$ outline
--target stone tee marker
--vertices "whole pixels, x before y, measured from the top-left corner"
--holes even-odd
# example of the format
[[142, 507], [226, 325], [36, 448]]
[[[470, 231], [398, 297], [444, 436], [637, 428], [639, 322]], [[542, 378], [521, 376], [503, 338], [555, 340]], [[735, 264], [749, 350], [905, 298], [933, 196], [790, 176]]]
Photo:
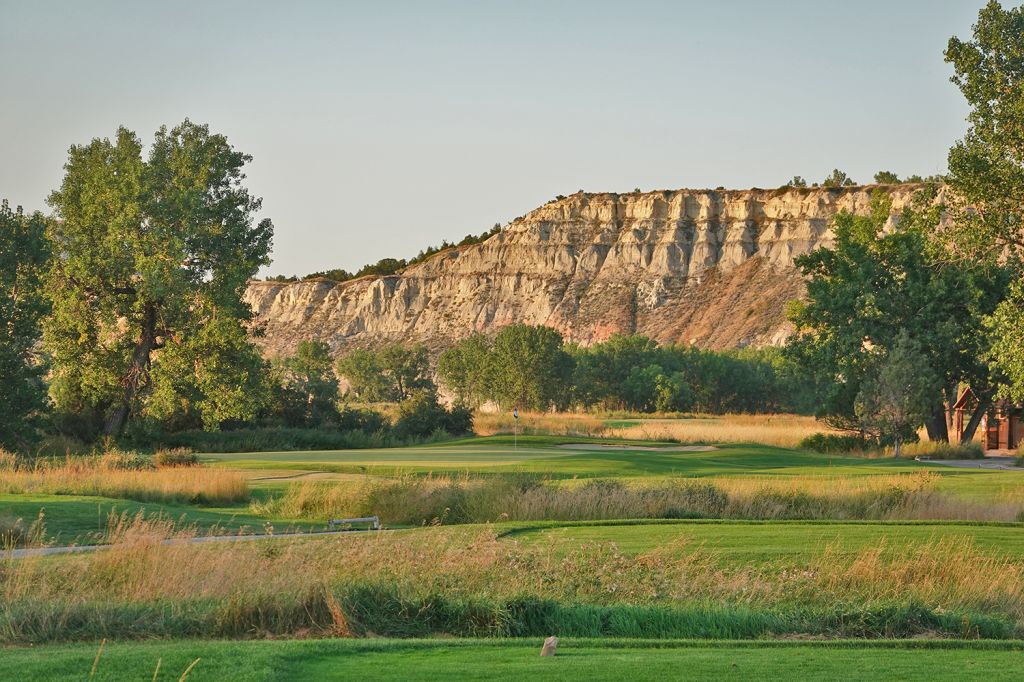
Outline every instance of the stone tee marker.
[[555, 656], [556, 650], [559, 640], [557, 636], [552, 636], [547, 638], [544, 642], [541, 653], [541, 657]]

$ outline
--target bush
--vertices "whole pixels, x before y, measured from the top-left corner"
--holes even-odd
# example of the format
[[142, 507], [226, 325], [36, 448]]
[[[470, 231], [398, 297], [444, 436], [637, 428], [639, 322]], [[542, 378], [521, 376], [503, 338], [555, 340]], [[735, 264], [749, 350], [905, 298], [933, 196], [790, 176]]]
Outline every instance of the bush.
[[798, 448], [825, 454], [864, 452], [871, 444], [860, 436], [819, 433], [802, 439], [798, 445]]
[[463, 406], [454, 406], [450, 412], [438, 403], [436, 391], [426, 390], [414, 395], [400, 405], [398, 418], [394, 426], [395, 434], [402, 438], [428, 438], [436, 435], [440, 432], [452, 435], [460, 435], [471, 432], [472, 426], [472, 411]]
[[362, 431], [339, 431], [324, 429], [281, 428], [246, 428], [214, 432], [202, 431], [186, 431], [161, 435], [156, 445], [165, 448], [185, 447], [197, 452], [218, 452], [227, 453], [273, 451], [321, 450], [390, 447], [403, 444], [383, 433], [366, 433]]
[[162, 449], [158, 450], [154, 456], [154, 462], [157, 468], [191, 466], [197, 466], [199, 463], [197, 455], [191, 449], [183, 447], [176, 447], [178, 448]]
[[342, 431], [359, 431], [369, 434], [377, 433], [386, 431], [389, 426], [388, 420], [381, 414], [373, 410], [356, 408], [346, 406], [338, 411], [338, 428]]
[[953, 444], [945, 442], [930, 442], [909, 443], [902, 448], [902, 454], [906, 457], [927, 457], [933, 459], [947, 460], [964, 459], [983, 459], [985, 450], [979, 442], [972, 442], [965, 444]]
[[98, 459], [99, 467], [104, 469], [119, 470], [131, 470], [135, 471], [140, 470], [153, 469], [154, 465], [151, 459], [133, 451], [124, 451], [116, 448], [112, 448], [105, 451]]

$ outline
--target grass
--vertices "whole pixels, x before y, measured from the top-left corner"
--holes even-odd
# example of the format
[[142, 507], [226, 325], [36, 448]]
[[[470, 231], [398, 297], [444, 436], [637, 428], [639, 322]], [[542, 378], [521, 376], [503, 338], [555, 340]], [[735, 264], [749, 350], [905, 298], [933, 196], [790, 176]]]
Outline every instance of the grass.
[[[36, 643], [107, 638], [486, 637], [529, 636], [742, 639], [789, 637], [845, 637], [1012, 638], [1024, 635], [1024, 541], [1018, 525], [989, 523], [835, 523], [840, 518], [934, 518], [1015, 519], [1024, 505], [1024, 476], [1017, 472], [966, 470], [914, 462], [827, 455], [770, 446], [728, 444], [711, 451], [613, 450], [586, 436], [489, 436], [401, 449], [199, 455], [205, 465], [153, 471], [54, 466], [45, 471], [9, 471], [20, 492], [0, 493], [0, 516], [31, 522], [44, 507], [48, 541], [114, 541], [111, 549], [91, 554], [0, 561], [0, 643]], [[217, 524], [232, 530], [301, 517], [316, 525], [351, 512], [424, 527], [376, 534], [223, 544], [162, 544], [168, 538], [186, 540]], [[251, 504], [161, 491], [154, 478], [131, 479], [152, 474], [241, 481]], [[623, 521], [622, 517], [688, 516], [833, 519], [819, 522]], [[246, 482], [246, 469], [338, 476], [341, 482]], [[435, 521], [502, 520], [497, 526], [429, 527]], [[111, 486], [107, 497], [76, 493], [100, 485]], [[602, 523], [551, 523], [557, 519], [621, 519]], [[566, 443], [585, 443], [585, 449], [563, 449]], [[108, 525], [112, 510], [121, 525]], [[361, 649], [358, 660], [377, 654]]]
[[[631, 678], [674, 679], [684, 670], [687, 679], [716, 681], [725, 679], [858, 680], [894, 679], [909, 680], [1018, 680], [1022, 656], [1020, 643], [996, 644], [983, 642], [960, 645], [922, 641], [899, 641], [869, 644], [848, 641], [755, 643], [725, 642], [709, 646], [707, 642], [563, 639], [555, 658], [539, 658], [540, 638], [521, 640], [404, 640], [321, 640], [238, 642], [204, 641], [108, 643], [98, 661], [94, 680], [150, 679], [159, 660], [162, 679], [174, 679], [199, 658], [187, 679], [193, 681], [229, 679], [244, 682], [286, 679], [348, 680], [352, 679], [397, 680], [466, 680], [517, 679], [546, 680], [585, 679], [597, 681]], [[28, 681], [87, 677], [96, 659], [96, 644], [7, 649], [0, 652], [0, 677]]]
[[[355, 450], [251, 453], [247, 454], [209, 453], [199, 455], [204, 462], [220, 466], [245, 469], [277, 469], [394, 475], [409, 473], [538, 473], [561, 478], [585, 477], [681, 475], [698, 476], [735, 474], [829, 472], [836, 473], [891, 473], [895, 470], [914, 470], [922, 467], [919, 463], [903, 460], [876, 460], [847, 456], [833, 456], [776, 447], [752, 445], [726, 445], [709, 452], [680, 451], [671, 449], [635, 451], [609, 449], [601, 444], [653, 446], [660, 444], [641, 441], [608, 441], [562, 437], [523, 436], [514, 447], [512, 436], [493, 436], [465, 440], [439, 445], [377, 450]], [[561, 446], [574, 443], [592, 444], [592, 450], [567, 449]]]
[[328, 518], [378, 516], [387, 525], [411, 525], [543, 520], [658, 519], [703, 518], [754, 519], [929, 519], [1015, 521], [1024, 516], [1024, 500], [980, 503], [935, 490], [940, 475], [923, 470], [911, 473], [850, 477], [832, 477], [820, 475], [638, 479], [592, 479], [584, 481], [550, 481], [528, 474], [505, 474], [482, 477], [410, 476], [392, 479], [364, 477], [356, 481], [330, 482], [316, 480], [291, 483], [281, 495], [253, 505], [257, 513], [295, 518]]
[[274, 543], [238, 543], [229, 549], [209, 544], [162, 544], [167, 537], [191, 537], [164, 524], [138, 521], [120, 528], [112, 548], [94, 554], [13, 560], [0, 567], [0, 643], [23, 643], [105, 638], [319, 636], [538, 636], [553, 633], [568, 637], [757, 638], [785, 636], [1010, 638], [1024, 634], [1024, 567], [1017, 557], [992, 550], [958, 528], [929, 537], [846, 545], [827, 542], [787, 562], [723, 561], [716, 551], [680, 533], [648, 550], [631, 554], [604, 540], [563, 545], [543, 538], [501, 539], [493, 528], [434, 528]]
[[522, 413], [518, 425], [510, 414], [502, 413], [478, 413], [474, 420], [474, 430], [481, 435], [509, 434], [517, 427], [522, 433], [670, 441], [682, 443], [755, 443], [780, 447], [794, 447], [803, 439], [817, 433], [830, 432], [828, 427], [809, 416], [785, 414], [776, 415], [738, 414], [714, 415], [694, 415], [677, 418], [659, 418], [640, 414], [633, 418], [620, 417], [605, 419], [598, 415], [570, 413], [552, 414]]
[[980, 551], [992, 556], [1002, 556], [1024, 563], [1024, 524], [972, 524], [928, 522], [733, 521], [691, 520], [654, 522], [650, 521], [621, 522], [514, 524], [503, 526], [503, 536], [530, 545], [550, 545], [556, 552], [566, 552], [588, 544], [611, 542], [623, 553], [639, 554], [682, 543], [684, 547], [698, 547], [714, 556], [723, 565], [770, 565], [807, 563], [828, 548], [831, 552], [849, 556], [868, 547], [925, 544], [938, 540], [967, 539]]
[[199, 507], [188, 505], [141, 503], [128, 500], [94, 496], [31, 494], [0, 494], [0, 507], [3, 517], [13, 520], [22, 519], [21, 527], [26, 529], [41, 516], [43, 531], [40, 541], [48, 545], [94, 544], [106, 542], [112, 517], [134, 517], [141, 513], [151, 520], [172, 520], [179, 528], [192, 527], [203, 533], [216, 532], [225, 534], [266, 532], [268, 524], [277, 532], [323, 527], [323, 520], [305, 521], [258, 515], [245, 506], [229, 507]]
[[112, 466], [106, 457], [68, 457], [57, 461], [42, 461], [32, 467], [0, 468], [0, 493], [19, 494], [82, 495], [127, 499], [144, 502], [227, 504], [246, 501], [249, 495], [245, 477], [236, 472], [200, 467], [176, 467], [157, 469], [135, 468], [121, 468]]

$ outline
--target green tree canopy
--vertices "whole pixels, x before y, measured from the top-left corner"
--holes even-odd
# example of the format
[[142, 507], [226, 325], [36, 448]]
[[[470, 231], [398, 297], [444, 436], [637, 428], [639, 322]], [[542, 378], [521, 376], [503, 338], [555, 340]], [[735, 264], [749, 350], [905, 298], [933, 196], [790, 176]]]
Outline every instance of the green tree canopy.
[[373, 349], [355, 349], [337, 361], [337, 373], [347, 381], [349, 392], [363, 402], [396, 402], [405, 400], [415, 391], [435, 388], [430, 375], [429, 355], [426, 347], [421, 344], [407, 346], [400, 343], [389, 343]]
[[493, 398], [504, 408], [544, 410], [553, 406], [563, 408], [568, 405], [571, 394], [572, 359], [563, 347], [563, 340], [560, 332], [545, 326], [535, 326], [523, 324], [514, 324], [502, 328], [495, 337], [490, 353], [490, 378]]
[[822, 181], [822, 187], [836, 187], [851, 186], [857, 183], [844, 172], [838, 169], [834, 169], [831, 174]]
[[437, 374], [442, 384], [455, 395], [460, 402], [477, 408], [490, 398], [490, 357], [491, 343], [484, 334], [474, 333], [444, 351], [438, 359]]
[[874, 182], [877, 184], [896, 184], [901, 182], [897, 174], [890, 171], [879, 171], [874, 176]]
[[294, 355], [277, 359], [272, 363], [274, 384], [274, 409], [283, 419], [286, 425], [292, 427], [321, 427], [338, 423], [337, 401], [339, 396], [339, 384], [334, 372], [329, 346], [325, 342], [305, 340], [299, 343]]
[[947, 181], [952, 189], [953, 220], [942, 236], [947, 247], [967, 264], [982, 259], [998, 260], [1016, 272], [1010, 293], [986, 324], [993, 340], [991, 356], [995, 367], [1008, 378], [1006, 394], [1024, 401], [1024, 336], [1020, 320], [1024, 318], [1024, 6], [1006, 10], [993, 0], [980, 11], [971, 40], [950, 39], [945, 56], [956, 72], [952, 79], [960, 89], [971, 108], [967, 134], [949, 152]]
[[42, 278], [49, 254], [45, 236], [46, 222], [39, 213], [27, 217], [20, 208], [11, 210], [6, 200], [0, 203], [0, 396], [0, 447], [13, 448], [23, 447], [34, 437], [38, 413], [45, 407], [46, 393], [42, 378], [42, 367], [35, 357], [36, 345], [40, 335], [39, 323], [47, 308], [42, 289]]
[[791, 306], [790, 317], [798, 328], [788, 348], [792, 358], [817, 377], [821, 396], [819, 413], [840, 427], [855, 428], [859, 424], [853, 405], [866, 377], [876, 371], [876, 360], [892, 349], [897, 333], [904, 330], [919, 344], [931, 367], [940, 373], [939, 387], [931, 397], [932, 408], [927, 425], [931, 439], [948, 440], [946, 406], [955, 402], [960, 384], [967, 383], [981, 396], [991, 395], [992, 382], [987, 364], [982, 360], [987, 352], [987, 337], [979, 331], [983, 319], [994, 310], [1006, 287], [1003, 270], [983, 264], [953, 265], [942, 261], [929, 246], [929, 235], [938, 223], [940, 207], [934, 203], [934, 190], [921, 190], [913, 208], [905, 209], [895, 230], [885, 232], [892, 200], [882, 193], [875, 193], [870, 216], [855, 216], [843, 211], [834, 219], [835, 247], [821, 248], [799, 258], [797, 264], [808, 278], [806, 302]]
[[270, 220], [253, 221], [262, 203], [245, 189], [243, 167], [252, 158], [234, 149], [224, 137], [188, 120], [172, 129], [160, 128], [146, 158], [139, 137], [122, 127], [114, 139], [99, 139], [70, 149], [62, 186], [49, 197], [57, 215], [48, 234], [56, 254], [46, 287], [54, 309], [45, 326], [44, 343], [53, 360], [52, 396], [61, 407], [103, 416], [105, 434], [119, 434], [130, 416], [145, 409], [150, 396], [158, 396], [152, 408], [163, 417], [171, 411], [197, 412], [210, 429], [225, 419], [248, 419], [258, 408], [263, 365], [246, 334], [252, 313], [240, 297], [246, 283], [268, 259], [273, 230]]
[[915, 432], [928, 417], [932, 409], [935, 393], [942, 388], [935, 371], [928, 364], [928, 357], [922, 350], [919, 343], [910, 337], [906, 330], [901, 330], [897, 335], [890, 350], [880, 358], [861, 386], [855, 402], [855, 412], [868, 431], [875, 430], [883, 442], [892, 441], [894, 448], [894, 456], [899, 458], [903, 441], [912, 438], [916, 440]]

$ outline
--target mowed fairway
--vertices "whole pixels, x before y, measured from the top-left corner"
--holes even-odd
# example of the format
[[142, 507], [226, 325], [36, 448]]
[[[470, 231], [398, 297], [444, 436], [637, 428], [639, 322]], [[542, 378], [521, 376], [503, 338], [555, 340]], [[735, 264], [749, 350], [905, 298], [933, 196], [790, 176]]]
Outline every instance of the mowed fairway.
[[194, 662], [188, 681], [214, 680], [255, 681], [289, 679], [320, 680], [479, 680], [502, 679], [561, 680], [585, 679], [594, 681], [632, 679], [737, 680], [766, 679], [805, 680], [892, 680], [1018, 680], [1024, 665], [1021, 643], [959, 643], [889, 642], [874, 645], [861, 642], [763, 643], [603, 640], [563, 640], [555, 658], [539, 658], [540, 640], [373, 641], [331, 640], [226, 642], [194, 641], [107, 644], [97, 662], [95, 675], [90, 673], [98, 652], [95, 643], [0, 650], [0, 678], [22, 680], [83, 679], [102, 680], [151, 679], [159, 661], [159, 679], [175, 679]]
[[714, 556], [724, 565], [761, 565], [780, 564], [792, 566], [822, 555], [826, 550], [835, 556], [851, 555], [866, 548], [886, 547], [892, 549], [943, 541], [972, 543], [980, 552], [1018, 562], [1024, 561], [1024, 524], [1015, 523], [997, 524], [946, 522], [874, 522], [786, 521], [726, 521], [714, 520], [662, 521], [651, 520], [638, 522], [521, 524], [502, 529], [502, 537], [530, 545], [549, 545], [556, 551], [567, 552], [586, 544], [612, 542], [622, 553], [637, 554], [668, 547], [686, 551], [698, 549]]
[[848, 474], [890, 473], [923, 468], [919, 463], [821, 455], [808, 452], [758, 445], [720, 445], [709, 451], [681, 450], [671, 444], [631, 443], [648, 448], [643, 450], [615, 449], [610, 446], [631, 444], [564, 437], [521, 437], [517, 446], [509, 436], [468, 439], [446, 444], [389, 449], [239, 453], [208, 453], [201, 456], [204, 462], [213, 465], [247, 469], [277, 469], [333, 472], [390, 474], [399, 473], [526, 472], [566, 477], [648, 476], [667, 475], [700, 476], [767, 473], [780, 474], [821, 473]]
[[[521, 436], [515, 446], [510, 436], [492, 436], [467, 439], [450, 443], [402, 448], [350, 450], [202, 454], [202, 460], [208, 465], [254, 471], [254, 478], [273, 478], [273, 471], [286, 476], [276, 481], [299, 480], [308, 473], [368, 474], [387, 477], [408, 474], [452, 474], [531, 473], [554, 479], [692, 477], [782, 477], [813, 476], [837, 479], [927, 471], [939, 475], [937, 489], [979, 500], [1024, 499], [1024, 472], [957, 468], [935, 463], [818, 454], [806, 451], [759, 445], [718, 444], [710, 451], [688, 451], [669, 444], [547, 436]], [[626, 444], [645, 446], [644, 450], [614, 449], [607, 446]]]

